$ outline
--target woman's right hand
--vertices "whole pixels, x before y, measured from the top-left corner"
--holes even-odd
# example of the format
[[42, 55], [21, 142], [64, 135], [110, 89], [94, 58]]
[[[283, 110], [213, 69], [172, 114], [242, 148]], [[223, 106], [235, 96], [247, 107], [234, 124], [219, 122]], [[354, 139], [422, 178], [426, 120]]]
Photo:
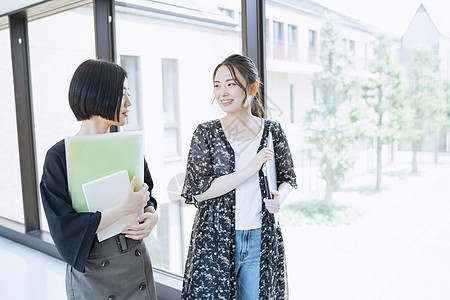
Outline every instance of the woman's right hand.
[[134, 190], [137, 180], [135, 175], [130, 183], [129, 188], [129, 192], [126, 198], [120, 202], [121, 210], [127, 215], [141, 211], [146, 205], [149, 198], [150, 192], [148, 191], [148, 187], [145, 182], [138, 191], [134, 192]]
[[273, 150], [269, 148], [263, 148], [246, 167], [250, 170], [251, 174], [257, 173], [261, 168], [264, 163], [272, 159], [273, 157]]

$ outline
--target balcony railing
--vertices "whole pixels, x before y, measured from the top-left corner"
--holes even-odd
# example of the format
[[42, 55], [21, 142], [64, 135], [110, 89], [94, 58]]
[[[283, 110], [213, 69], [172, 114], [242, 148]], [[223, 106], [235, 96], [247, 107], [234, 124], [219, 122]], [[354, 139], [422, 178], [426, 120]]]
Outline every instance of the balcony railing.
[[318, 52], [316, 47], [309, 47], [308, 50], [308, 63], [312, 64], [316, 64], [317, 52]]
[[277, 60], [284, 60], [285, 58], [285, 49], [283, 41], [277, 41], [273, 43], [273, 58]]
[[288, 45], [287, 50], [287, 60], [293, 62], [299, 62], [299, 49], [298, 44], [291, 44], [293, 45]]
[[318, 47], [300, 48], [298, 44], [285, 45], [282, 41], [272, 41], [266, 40], [266, 55], [267, 59], [271, 60], [286, 61], [293, 62], [297, 62], [315, 65], [317, 63]]

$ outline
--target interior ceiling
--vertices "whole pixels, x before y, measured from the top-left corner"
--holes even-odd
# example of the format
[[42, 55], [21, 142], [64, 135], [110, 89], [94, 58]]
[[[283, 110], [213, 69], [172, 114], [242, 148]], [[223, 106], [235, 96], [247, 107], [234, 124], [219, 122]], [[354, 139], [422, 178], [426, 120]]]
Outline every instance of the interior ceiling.
[[0, 16], [6, 15], [12, 12], [14, 12], [22, 9], [40, 3], [48, 1], [46, 0], [8, 0], [6, 1], [1, 1], [0, 4]]
[[27, 16], [28, 21], [31, 21], [54, 14], [67, 10], [86, 5], [92, 4], [92, 0], [5, 0], [0, 0], [0, 31], [8, 27], [8, 14], [21, 11], [23, 13]]

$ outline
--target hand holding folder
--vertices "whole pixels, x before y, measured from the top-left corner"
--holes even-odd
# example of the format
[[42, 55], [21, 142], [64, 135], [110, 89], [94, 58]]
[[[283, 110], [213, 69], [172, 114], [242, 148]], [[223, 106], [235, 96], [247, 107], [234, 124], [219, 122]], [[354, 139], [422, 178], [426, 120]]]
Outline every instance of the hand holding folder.
[[[81, 184], [84, 193], [89, 211], [93, 212], [98, 211], [102, 211], [119, 204], [128, 194], [130, 184], [128, 172], [124, 170]], [[137, 225], [138, 223], [136, 219], [138, 213], [134, 213], [123, 217], [103, 230], [97, 233], [98, 240], [102, 241], [121, 232], [123, 228], [129, 225]]]
[[[273, 159], [264, 163], [262, 170], [263, 172], [264, 184], [265, 192], [267, 199], [273, 199], [273, 195], [272, 195], [271, 191], [277, 191], [277, 180], [276, 171], [275, 156]], [[270, 131], [269, 132], [267, 146], [267, 148], [274, 150], [272, 135]], [[275, 224], [278, 223], [278, 219], [276, 215], [271, 213], [271, 218], [273, 218]]]
[[[77, 136], [65, 138], [67, 173], [68, 184], [73, 208], [78, 212], [100, 211], [103, 209], [97, 209], [89, 208], [86, 199], [86, 195], [81, 185], [92, 182], [90, 190], [102, 191], [99, 195], [92, 197], [100, 199], [106, 195], [107, 200], [101, 200], [100, 202], [112, 208], [111, 202], [115, 195], [120, 194], [120, 190], [115, 190], [123, 185], [114, 181], [126, 176], [115, 174], [123, 170], [127, 170], [126, 181], [122, 181], [128, 192], [130, 177], [136, 176], [137, 180], [136, 187], [141, 187], [144, 182], [144, 175], [143, 136], [143, 132], [128, 132], [124, 133], [118, 133], [100, 134], [85, 136]], [[106, 185], [106, 187], [98, 188], [94, 187], [100, 185]], [[103, 234], [99, 234], [98, 239], [104, 238]], [[133, 218], [133, 222], [136, 222], [136, 214]]]

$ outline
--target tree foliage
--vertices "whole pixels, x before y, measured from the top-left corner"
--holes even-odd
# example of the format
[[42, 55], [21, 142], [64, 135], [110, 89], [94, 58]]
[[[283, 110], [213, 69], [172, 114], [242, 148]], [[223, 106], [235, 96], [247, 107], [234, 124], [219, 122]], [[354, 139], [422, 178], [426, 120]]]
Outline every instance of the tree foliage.
[[398, 137], [402, 124], [402, 112], [404, 108], [403, 96], [404, 94], [404, 81], [400, 69], [394, 62], [390, 52], [392, 41], [383, 35], [378, 35], [372, 43], [374, 58], [369, 67], [369, 70], [372, 75], [362, 86], [365, 103], [362, 109], [365, 116], [365, 121], [364, 126], [359, 127], [364, 129], [364, 137], [372, 139], [376, 141], [377, 155], [377, 166], [376, 189], [380, 189], [381, 181], [381, 164], [382, 146], [391, 142]]
[[441, 78], [439, 71], [439, 65], [438, 60], [434, 54], [428, 49], [415, 49], [410, 65], [412, 81], [410, 93], [404, 115], [406, 121], [406, 125], [403, 132], [403, 139], [411, 142], [413, 150], [412, 167], [412, 174], [417, 173], [417, 154], [421, 147], [425, 137], [431, 134], [438, 134], [445, 126], [447, 116], [446, 113], [446, 102], [444, 90], [444, 83]]
[[306, 134], [306, 142], [313, 146], [312, 157], [319, 165], [321, 178], [326, 181], [326, 201], [327, 205], [332, 205], [332, 193], [338, 186], [353, 162], [352, 147], [355, 137], [353, 124], [356, 119], [350, 102], [350, 90], [355, 84], [346, 72], [350, 62], [347, 49], [345, 48], [337, 28], [337, 17], [331, 14], [325, 21], [321, 29], [320, 42], [321, 49], [320, 56], [320, 71], [313, 75], [313, 85], [318, 89], [319, 99], [315, 100], [311, 108], [307, 113], [305, 128]]

